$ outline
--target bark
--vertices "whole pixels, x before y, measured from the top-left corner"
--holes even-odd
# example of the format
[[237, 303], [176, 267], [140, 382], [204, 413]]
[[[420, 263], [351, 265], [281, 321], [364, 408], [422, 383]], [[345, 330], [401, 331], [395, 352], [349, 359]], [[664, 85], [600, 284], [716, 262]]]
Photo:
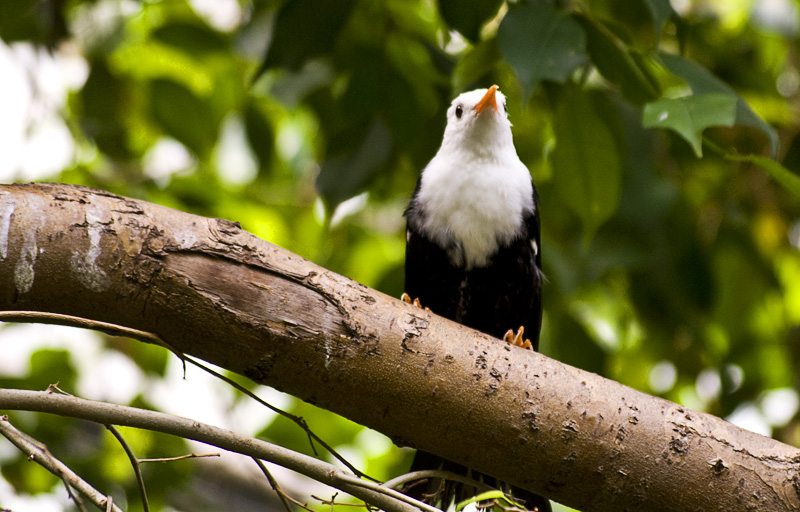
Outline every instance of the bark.
[[716, 417], [651, 396], [527, 350], [511, 346], [404, 303], [327, 270], [243, 231], [237, 224], [224, 220], [208, 219], [100, 191], [65, 184], [0, 185], [0, 310], [35, 310], [88, 318], [154, 333], [175, 348], [274, 387], [387, 434], [398, 444], [418, 447], [491, 474], [581, 510], [725, 510], [800, 510], [800, 450], [731, 425]]

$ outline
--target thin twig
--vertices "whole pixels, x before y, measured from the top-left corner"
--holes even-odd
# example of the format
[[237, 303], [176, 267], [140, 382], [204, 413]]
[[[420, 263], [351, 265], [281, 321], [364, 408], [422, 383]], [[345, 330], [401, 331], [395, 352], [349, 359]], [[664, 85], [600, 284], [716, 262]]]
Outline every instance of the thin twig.
[[[291, 504], [289, 501], [288, 497], [281, 488], [264, 463], [259, 459], [253, 457], [252, 459], [258, 466], [267, 479], [272, 488], [278, 496], [283, 504], [287, 512], [292, 512]], [[311, 512], [316, 512], [312, 510]]]
[[152, 458], [138, 459], [139, 463], [160, 462], [169, 462], [197, 458], [220, 457], [220, 453], [198, 454], [191, 453], [184, 455], [172, 457], [156, 458]]
[[339, 502], [335, 502], [335, 498], [339, 495], [335, 493], [330, 500], [327, 500], [311, 494], [311, 497], [317, 500], [322, 504], [331, 506], [331, 512], [334, 510], [334, 506], [338, 505], [339, 506], [362, 507], [368, 510], [376, 510], [365, 503], [353, 503]]
[[[0, 433], [19, 449], [28, 455], [28, 459], [37, 463], [67, 483], [68, 487], [76, 490], [101, 509], [105, 508], [110, 501], [110, 498], [102, 494], [81, 478], [62, 462], [49, 453], [46, 447], [15, 428], [8, 420], [8, 416], [0, 416]], [[122, 512], [123, 511], [112, 502], [112, 512]]]
[[318, 455], [315, 447], [313, 441], [318, 443], [357, 476], [363, 478], [378, 482], [378, 480], [367, 475], [358, 469], [348, 461], [332, 447], [311, 430], [308, 426], [304, 418], [289, 413], [270, 404], [259, 397], [251, 391], [247, 389], [228, 377], [215, 371], [192, 358], [184, 355], [185, 360], [214, 376], [222, 380], [241, 392], [253, 399], [262, 405], [294, 422], [306, 432], [312, 449], [315, 455]]
[[145, 512], [149, 512], [150, 509], [146, 491], [144, 479], [141, 471], [140, 462], [137, 458], [124, 438], [114, 425], [107, 424], [104, 426], [108, 429], [121, 445], [129, 459], [136, 477], [137, 482], [139, 489], [142, 502], [142, 506]]
[[[84, 503], [80, 495], [75, 494], [71, 485], [67, 478], [62, 476], [61, 479], [64, 484], [69, 498], [73, 501], [80, 512], [88, 512]], [[30, 456], [28, 460], [32, 460], [30, 457]]]
[[375, 482], [379, 481], [356, 468], [332, 447], [310, 429], [304, 418], [294, 415], [272, 405], [262, 399], [252, 392], [231, 379], [215, 371], [183, 353], [153, 333], [114, 324], [67, 315], [53, 313], [33, 311], [5, 311], [0, 313], [0, 321], [25, 322], [37, 322], [71, 326], [96, 330], [110, 335], [128, 337], [152, 344], [161, 346], [169, 350], [179, 358], [184, 363], [184, 375], [186, 361], [190, 363], [225, 382], [274, 412], [287, 418], [295, 423], [306, 432], [314, 455], [318, 455], [313, 440], [318, 443], [352, 472], [359, 477], [366, 478]]
[[423, 470], [408, 473], [398, 476], [382, 484], [385, 487], [394, 489], [409, 482], [425, 479], [432, 479], [434, 478], [454, 481], [468, 485], [475, 488], [480, 492], [493, 490], [494, 488], [482, 482], [470, 478], [466, 476], [457, 474], [449, 471], [439, 470]]
[[441, 510], [421, 502], [398, 491], [384, 485], [360, 479], [353, 475], [345, 473], [341, 473], [337, 476], [337, 480], [368, 489], [377, 491], [414, 506], [426, 512], [441, 512]]

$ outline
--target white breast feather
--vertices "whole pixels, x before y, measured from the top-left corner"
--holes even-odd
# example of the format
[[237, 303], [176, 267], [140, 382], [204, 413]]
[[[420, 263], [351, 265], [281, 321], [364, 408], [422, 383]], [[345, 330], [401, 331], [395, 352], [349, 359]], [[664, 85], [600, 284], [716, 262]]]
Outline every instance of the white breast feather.
[[474, 107], [489, 90], [481, 89], [462, 94], [453, 101], [448, 111], [448, 122], [440, 149], [423, 172], [416, 206], [421, 209], [422, 229], [428, 237], [447, 250], [452, 263], [469, 269], [488, 265], [499, 244], [507, 244], [520, 234], [523, 227], [523, 214], [534, 210], [532, 184], [529, 172], [516, 154], [511, 129], [505, 110], [505, 97], [498, 91], [496, 95], [497, 104], [502, 106], [502, 110], [486, 108], [479, 115]]
[[465, 162], [454, 162], [447, 158], [434, 158], [426, 168], [423, 174], [419, 200], [425, 212], [423, 230], [440, 245], [450, 249], [450, 258], [456, 264], [469, 268], [486, 266], [500, 244], [508, 243], [521, 233], [523, 213], [533, 209], [531, 180], [528, 170], [519, 160], [512, 147], [512, 157], [499, 161], [495, 159], [469, 159]]

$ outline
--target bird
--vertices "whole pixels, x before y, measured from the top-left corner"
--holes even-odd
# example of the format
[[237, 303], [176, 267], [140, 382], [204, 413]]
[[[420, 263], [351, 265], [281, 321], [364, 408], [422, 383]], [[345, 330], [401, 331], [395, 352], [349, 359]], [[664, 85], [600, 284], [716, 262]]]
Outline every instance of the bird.
[[[518, 156], [514, 145], [505, 96], [494, 86], [465, 92], [454, 98], [447, 111], [447, 122], [440, 148], [421, 173], [406, 211], [405, 291], [403, 299], [464, 325], [519, 346], [538, 350], [542, 313], [541, 293], [544, 276], [541, 267], [539, 198], [529, 171]], [[432, 479], [406, 489], [408, 494], [444, 509], [479, 493], [475, 488], [449, 480]], [[410, 471], [440, 469], [466, 475], [496, 488], [509, 488], [506, 484], [421, 450], [416, 455]], [[531, 492], [512, 488], [511, 495], [528, 510], [550, 511], [549, 501]]]

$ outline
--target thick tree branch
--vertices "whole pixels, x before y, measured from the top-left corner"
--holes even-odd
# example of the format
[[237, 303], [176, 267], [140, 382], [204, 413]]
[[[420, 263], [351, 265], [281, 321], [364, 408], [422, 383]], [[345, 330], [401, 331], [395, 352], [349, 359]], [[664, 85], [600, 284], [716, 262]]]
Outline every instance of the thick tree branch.
[[65, 185], [38, 184], [0, 186], [0, 310], [46, 311], [103, 321], [153, 333], [181, 352], [194, 355], [384, 432], [399, 443], [419, 447], [530, 489], [582, 510], [800, 510], [800, 450], [736, 427], [720, 419], [642, 393], [527, 350], [512, 347], [353, 282], [249, 234], [231, 222], [200, 217], [95, 190]]

